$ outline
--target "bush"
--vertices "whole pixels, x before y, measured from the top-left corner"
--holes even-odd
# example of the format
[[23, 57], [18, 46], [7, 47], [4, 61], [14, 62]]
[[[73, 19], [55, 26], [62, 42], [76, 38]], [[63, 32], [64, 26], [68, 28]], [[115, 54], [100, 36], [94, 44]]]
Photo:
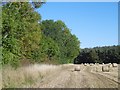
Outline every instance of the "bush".
[[9, 64], [14, 67], [17, 68], [20, 64], [19, 57], [8, 51], [4, 49], [3, 48], [3, 52], [1, 53], [3, 53], [2, 64], [4, 65], [5, 64]]

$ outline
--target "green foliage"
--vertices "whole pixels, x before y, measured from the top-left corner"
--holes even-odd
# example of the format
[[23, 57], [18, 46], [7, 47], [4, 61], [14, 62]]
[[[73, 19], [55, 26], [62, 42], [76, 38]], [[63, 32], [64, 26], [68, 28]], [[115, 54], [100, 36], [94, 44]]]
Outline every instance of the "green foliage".
[[2, 17], [2, 36], [3, 34], [2, 38], [3, 54], [3, 64], [7, 64], [8, 63], [16, 66], [19, 62], [19, 59], [26, 58], [31, 58], [31, 52], [39, 48], [39, 43], [41, 39], [41, 30], [39, 25], [38, 22], [41, 18], [39, 14], [36, 12], [34, 10], [31, 5], [27, 2], [11, 2], [4, 5], [3, 4]]
[[18, 59], [19, 57], [15, 55], [9, 51], [8, 51], [4, 49], [2, 50], [3, 56], [2, 60], [3, 58], [2, 62], [3, 66], [5, 64], [9, 64], [14, 67], [17, 68], [18, 67], [20, 63]]
[[75, 58], [74, 63], [97, 63], [95, 62], [100, 63], [119, 63], [120, 61], [120, 46], [119, 45], [117, 46], [108, 46], [102, 47], [88, 48], [82, 49], [79, 55]]
[[45, 3], [45, 0], [41, 1], [42, 0], [33, 0], [32, 5], [33, 3], [34, 8], [38, 8], [42, 6], [41, 5]]
[[56, 21], [50, 20], [44, 20], [46, 21], [42, 21], [42, 32], [45, 36], [50, 38], [54, 40], [55, 44], [56, 42], [59, 48], [60, 53], [59, 56], [60, 63], [69, 63], [73, 62], [74, 58], [79, 54], [79, 43], [80, 43], [78, 39], [75, 35], [72, 35], [70, 31], [64, 23], [60, 20]]
[[0, 69], [2, 65], [2, 47], [0, 47]]
[[50, 38], [49, 38], [45, 36], [43, 36], [39, 46], [40, 46], [40, 48], [35, 50], [32, 54], [32, 58], [35, 60], [37, 61], [35, 62], [45, 62], [47, 60], [54, 60], [57, 56], [57, 60], [59, 58], [59, 54], [60, 54], [58, 45]]
[[97, 54], [93, 48], [89, 53], [89, 56], [92, 61], [96, 63], [98, 63], [98, 60], [99, 58]]
[[46, 20], [41, 22], [41, 16], [34, 10], [37, 8], [42, 7], [40, 6], [44, 3], [40, 2], [41, 3], [36, 2], [32, 2], [31, 4], [28, 2], [8, 2], [2, 6], [2, 31], [2, 46], [3, 50], [2, 54], [3, 54], [2, 62], [3, 66], [5, 64], [9, 64], [15, 67], [19, 66], [20, 61], [23, 60], [28, 60], [33, 63], [51, 63], [58, 64], [69, 63], [73, 62], [74, 58], [78, 55], [80, 50], [79, 47], [80, 42], [76, 36], [71, 34], [70, 30], [65, 24], [65, 23], [60, 20], [56, 21], [52, 20]]

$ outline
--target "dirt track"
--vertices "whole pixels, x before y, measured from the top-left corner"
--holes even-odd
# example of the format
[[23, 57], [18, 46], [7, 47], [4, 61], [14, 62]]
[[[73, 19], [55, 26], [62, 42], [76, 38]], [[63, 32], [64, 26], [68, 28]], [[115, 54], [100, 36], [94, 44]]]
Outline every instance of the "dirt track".
[[54, 72], [55, 73], [53, 73], [49, 75], [47, 75], [47, 77], [42, 79], [42, 80], [39, 81], [38, 79], [37, 85], [33, 86], [35, 87], [42, 88], [118, 88], [118, 84], [117, 77], [118, 79], [117, 75], [116, 78], [114, 75], [110, 77], [113, 77], [111, 78], [108, 77], [112, 74], [106, 76], [106, 74], [102, 73], [104, 74], [95, 73], [97, 72], [92, 72], [91, 69], [92, 66], [88, 66], [80, 65], [80, 71], [74, 71], [74, 69], [75, 65], [70, 65], [66, 66], [62, 66], [62, 69]]

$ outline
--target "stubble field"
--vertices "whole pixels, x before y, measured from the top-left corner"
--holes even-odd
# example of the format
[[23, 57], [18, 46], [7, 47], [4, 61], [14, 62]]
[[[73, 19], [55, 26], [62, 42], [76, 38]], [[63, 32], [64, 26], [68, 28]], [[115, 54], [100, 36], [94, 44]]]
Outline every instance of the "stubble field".
[[1, 84], [2, 88], [118, 88], [118, 85], [120, 82], [118, 82], [118, 63], [116, 66], [112, 66], [112, 64], [103, 64], [105, 65], [99, 64], [75, 64], [77, 65], [72, 64], [56, 65], [43, 65], [35, 64], [33, 65], [28, 66], [24, 67], [21, 67], [16, 70], [15, 70], [9, 66], [9, 68], [4, 67], [2, 70], [2, 86]]

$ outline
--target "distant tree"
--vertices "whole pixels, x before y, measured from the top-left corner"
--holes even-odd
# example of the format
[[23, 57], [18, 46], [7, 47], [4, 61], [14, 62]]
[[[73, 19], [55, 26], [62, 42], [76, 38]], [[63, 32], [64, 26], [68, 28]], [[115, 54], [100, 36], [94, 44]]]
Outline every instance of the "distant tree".
[[98, 63], [99, 61], [98, 60], [99, 58], [97, 54], [93, 48], [89, 53], [90, 55], [90, 59], [92, 63]]
[[74, 59], [74, 63], [97, 63], [95, 62], [102, 63], [119, 63], [120, 61], [120, 46], [119, 45], [115, 46], [116, 45], [112, 46], [108, 46], [100, 47], [88, 48], [82, 49], [78, 56]]

